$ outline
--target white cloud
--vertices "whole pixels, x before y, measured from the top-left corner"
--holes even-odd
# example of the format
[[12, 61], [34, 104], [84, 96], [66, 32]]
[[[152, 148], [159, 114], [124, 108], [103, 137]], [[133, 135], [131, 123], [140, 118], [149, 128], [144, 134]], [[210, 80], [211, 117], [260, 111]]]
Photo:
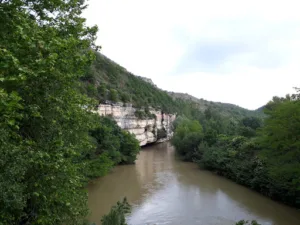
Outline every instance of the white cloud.
[[[151, 78], [158, 86], [166, 90], [183, 92], [191, 94], [197, 97], [215, 101], [228, 102], [252, 109], [259, 107], [276, 95], [282, 96], [291, 91], [293, 86], [300, 86], [300, 69], [299, 65], [300, 51], [300, 14], [297, 0], [282, 0], [278, 1], [262, 0], [243, 1], [237, 0], [213, 0], [209, 1], [203, 0], [171, 0], [89, 0], [89, 6], [84, 15], [89, 25], [97, 24], [99, 28], [98, 39], [97, 43], [102, 46], [103, 53], [135, 74]], [[246, 47], [233, 52], [226, 43], [233, 43], [242, 44]], [[208, 52], [203, 53], [203, 43], [209, 43], [212, 48], [204, 48]], [[220, 58], [214, 61], [215, 49], [225, 52], [217, 52]], [[217, 64], [206, 64], [209, 58]], [[204, 69], [207, 65], [211, 66], [210, 70]], [[179, 67], [184, 68], [174, 72]], [[192, 50], [196, 52], [191, 55]]]

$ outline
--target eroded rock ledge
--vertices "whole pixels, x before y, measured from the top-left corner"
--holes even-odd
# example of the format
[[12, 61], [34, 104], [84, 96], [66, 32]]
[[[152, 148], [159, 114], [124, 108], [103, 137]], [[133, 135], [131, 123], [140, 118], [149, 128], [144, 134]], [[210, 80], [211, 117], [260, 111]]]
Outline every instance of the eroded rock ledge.
[[174, 114], [166, 114], [159, 110], [155, 110], [149, 107], [149, 112], [153, 115], [152, 118], [138, 118], [136, 115], [136, 111], [139, 110], [135, 108], [130, 104], [117, 103], [119, 104], [100, 104], [97, 111], [99, 115], [106, 116], [111, 116], [117, 123], [122, 129], [126, 130], [135, 135], [141, 146], [151, 143], [165, 141], [170, 139], [173, 135], [172, 128], [172, 124], [176, 117]]

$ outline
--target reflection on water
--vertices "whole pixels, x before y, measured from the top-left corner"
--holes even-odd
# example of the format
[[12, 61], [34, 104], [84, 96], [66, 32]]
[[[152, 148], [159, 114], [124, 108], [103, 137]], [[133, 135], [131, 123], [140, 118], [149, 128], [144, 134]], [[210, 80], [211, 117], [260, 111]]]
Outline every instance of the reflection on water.
[[196, 224], [203, 225], [231, 225], [236, 221], [242, 219], [255, 219], [266, 225], [300, 225], [300, 212], [292, 208], [282, 205], [244, 187], [236, 184], [226, 179], [207, 171], [200, 170], [196, 164], [177, 161], [174, 157], [174, 148], [168, 143], [161, 144], [145, 147], [141, 152], [135, 165], [121, 166], [116, 167], [113, 172], [106, 176], [95, 181], [88, 186], [89, 198], [89, 207], [91, 211], [89, 218], [90, 221], [99, 223], [101, 216], [109, 212], [111, 206], [126, 196], [133, 207], [132, 213], [128, 217], [128, 223], [134, 225], [156, 224], [185, 225], [192, 225]]

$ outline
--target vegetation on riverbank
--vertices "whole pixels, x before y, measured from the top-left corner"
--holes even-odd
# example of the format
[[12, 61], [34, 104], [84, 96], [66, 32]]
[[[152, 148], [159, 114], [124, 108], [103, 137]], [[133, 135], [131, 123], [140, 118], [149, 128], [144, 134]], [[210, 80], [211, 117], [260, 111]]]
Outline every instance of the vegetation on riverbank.
[[231, 179], [238, 183], [245, 185], [257, 191], [274, 199], [296, 207], [300, 208], [300, 114], [300, 99], [299, 89], [297, 94], [283, 98], [274, 97], [265, 108], [267, 118], [263, 121], [256, 117], [245, 118], [231, 128], [225, 129], [220, 129], [220, 123], [230, 123], [230, 121], [219, 121], [219, 116], [206, 112], [202, 130], [198, 121], [185, 118], [177, 118], [175, 133], [172, 142], [176, 149], [176, 151], [181, 158], [188, 161], [194, 161], [205, 167]]
[[101, 221], [102, 225], [127, 225], [125, 215], [131, 212], [131, 206], [128, 202], [126, 198], [125, 198], [120, 202], [118, 201], [116, 205], [112, 207], [109, 213], [101, 218]]
[[106, 174], [112, 166], [121, 163], [133, 163], [139, 150], [138, 143], [133, 136], [123, 131], [111, 120], [107, 118], [101, 118], [91, 113], [96, 103], [79, 91], [81, 85], [80, 78], [84, 75], [94, 59], [97, 48], [94, 43], [97, 27], [86, 27], [85, 21], [81, 16], [82, 11], [85, 7], [84, 1], [78, 0], [67, 1], [61, 0], [54, 0], [20, 1], [1, 1], [0, 14], [1, 27], [0, 38], [0, 115], [0, 225], [17, 224], [21, 225], [30, 224], [56, 225], [61, 224], [84, 224], [87, 213], [87, 194], [83, 187], [90, 178]]

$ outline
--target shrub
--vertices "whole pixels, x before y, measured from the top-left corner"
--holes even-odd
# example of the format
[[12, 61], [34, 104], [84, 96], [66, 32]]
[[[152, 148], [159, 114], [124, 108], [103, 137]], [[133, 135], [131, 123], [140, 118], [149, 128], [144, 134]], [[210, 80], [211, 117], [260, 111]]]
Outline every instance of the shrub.
[[131, 209], [131, 207], [126, 198], [124, 198], [122, 202], [120, 202], [118, 201], [116, 205], [111, 208], [110, 212], [106, 215], [103, 216], [101, 220], [102, 225], [127, 225], [125, 217], [126, 214], [130, 213]]
[[183, 160], [190, 161], [196, 160], [195, 157], [198, 153], [198, 147], [203, 139], [202, 127], [198, 121], [185, 119], [186, 120], [183, 120], [178, 124], [173, 137], [171, 141], [174, 146], [175, 146], [176, 152]]

